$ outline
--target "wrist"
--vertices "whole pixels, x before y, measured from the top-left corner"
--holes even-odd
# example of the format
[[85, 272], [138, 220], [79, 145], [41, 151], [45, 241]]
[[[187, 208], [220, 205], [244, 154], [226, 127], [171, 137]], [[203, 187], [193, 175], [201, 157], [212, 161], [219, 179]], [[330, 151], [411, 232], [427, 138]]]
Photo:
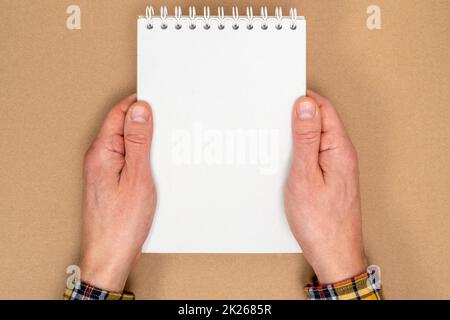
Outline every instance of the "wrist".
[[119, 293], [123, 292], [129, 273], [128, 268], [126, 268], [122, 265], [117, 265], [112, 263], [102, 262], [99, 260], [90, 259], [86, 258], [82, 258], [80, 262], [81, 281], [92, 286], [106, 291]]
[[333, 259], [328, 260], [325, 262], [319, 262], [312, 265], [314, 271], [320, 284], [330, 284], [346, 280], [359, 275], [366, 272], [368, 264], [366, 259], [364, 253], [353, 256], [340, 256]]

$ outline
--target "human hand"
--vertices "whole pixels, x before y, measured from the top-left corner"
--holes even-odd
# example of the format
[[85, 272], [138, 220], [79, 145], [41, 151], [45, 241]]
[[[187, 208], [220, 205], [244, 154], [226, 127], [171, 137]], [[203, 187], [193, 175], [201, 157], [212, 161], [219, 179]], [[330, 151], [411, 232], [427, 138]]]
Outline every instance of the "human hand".
[[97, 136], [85, 156], [84, 167], [84, 193], [80, 267], [82, 281], [96, 287], [113, 292], [122, 292], [129, 274], [141, 253], [141, 249], [150, 229], [156, 205], [156, 192], [152, 179], [149, 158], [152, 134], [152, 115], [150, 106], [144, 102], [136, 102], [136, 96], [134, 95], [125, 99], [114, 107], [107, 116]]
[[291, 170], [285, 188], [285, 207], [288, 220], [294, 235], [302, 248], [306, 259], [312, 267], [321, 283], [334, 283], [357, 275], [365, 271], [367, 264], [364, 253], [363, 245], [360, 200], [358, 163], [356, 151], [336, 111], [328, 100], [309, 90], [308, 97], [303, 97], [297, 100], [292, 117], [292, 123], [294, 150]]

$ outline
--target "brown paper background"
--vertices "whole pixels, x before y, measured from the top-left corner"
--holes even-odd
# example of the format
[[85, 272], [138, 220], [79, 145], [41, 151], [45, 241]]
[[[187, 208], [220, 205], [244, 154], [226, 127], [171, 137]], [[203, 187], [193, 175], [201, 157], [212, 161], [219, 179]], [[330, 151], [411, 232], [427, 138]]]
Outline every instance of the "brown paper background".
[[[359, 152], [364, 223], [365, 246], [371, 262], [381, 266], [385, 297], [389, 299], [450, 298], [450, 217], [450, 1], [325, 0], [281, 1], [238, 1], [243, 13], [245, 5], [282, 5], [285, 11], [296, 6], [308, 19], [308, 85], [332, 100], [339, 111]], [[60, 299], [65, 283], [65, 267], [77, 263], [79, 244], [82, 158], [102, 119], [114, 102], [135, 90], [136, 82], [135, 17], [143, 12], [148, 1], [28, 0], [0, 0], [0, 136], [0, 298]], [[128, 286], [141, 299], [213, 298], [304, 299], [302, 288], [312, 273], [301, 255], [172, 255], [149, 254], [144, 256], [130, 278]], [[66, 30], [66, 9], [69, 4], [79, 4], [82, 11], [82, 28], [79, 32]], [[382, 10], [382, 31], [369, 31], [366, 27], [366, 10], [369, 4], [378, 4]], [[165, 1], [171, 10], [177, 4], [192, 5], [225, 5], [228, 14], [233, 1], [190, 1]], [[153, 1], [156, 8], [164, 2]]]

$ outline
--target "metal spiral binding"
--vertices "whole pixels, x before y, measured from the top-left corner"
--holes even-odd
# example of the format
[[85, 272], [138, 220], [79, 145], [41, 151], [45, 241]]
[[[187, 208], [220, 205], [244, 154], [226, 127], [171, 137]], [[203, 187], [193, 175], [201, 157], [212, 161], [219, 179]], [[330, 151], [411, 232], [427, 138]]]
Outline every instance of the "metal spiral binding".
[[223, 30], [225, 27], [224, 20], [225, 22], [224, 7], [220, 6], [218, 8], [218, 14], [217, 19], [219, 20], [219, 24], [218, 26], [219, 30]]
[[267, 7], [261, 7], [261, 18], [263, 21], [261, 27], [263, 30], [267, 30], [268, 28], [268, 22], [267, 24], [268, 18], [268, 12]]
[[167, 19], [168, 11], [166, 6], [162, 6], [160, 10], [161, 20], [162, 21], [161, 28], [163, 29], [167, 29], [168, 25], [167, 23]]
[[195, 7], [191, 7], [193, 6], [189, 7], [189, 17], [190, 21], [189, 28], [192, 30], [196, 28], [195, 20], [196, 18], [196, 11]]
[[189, 16], [183, 16], [181, 7], [177, 5], [174, 9], [174, 15], [169, 17], [167, 5], [160, 7], [160, 11], [158, 17], [155, 13], [153, 6], [146, 6], [146, 12], [147, 27], [149, 30], [155, 28], [154, 20], [159, 19], [160, 23], [159, 25], [161, 29], [167, 29], [169, 25], [169, 20], [174, 22], [174, 26], [176, 30], [180, 30], [185, 26], [184, 22], [187, 22], [187, 27], [192, 30], [196, 29], [198, 24], [202, 24], [202, 26], [205, 30], [209, 30], [214, 22], [221, 31], [227, 27], [227, 22], [231, 22], [231, 29], [238, 30], [243, 22], [248, 30], [252, 30], [255, 26], [257, 20], [261, 30], [266, 30], [273, 26], [277, 30], [283, 29], [283, 21], [290, 20], [288, 25], [291, 30], [296, 30], [298, 17], [296, 8], [291, 8], [289, 12], [289, 16], [283, 16], [282, 7], [275, 7], [274, 16], [269, 16], [268, 7], [260, 7], [260, 16], [254, 16], [252, 6], [246, 7], [246, 14], [243, 16], [239, 16], [238, 6], [232, 7], [232, 16], [225, 16], [224, 6], [217, 7], [217, 16], [211, 16], [211, 10], [209, 6], [203, 7], [203, 15], [197, 16], [195, 6], [189, 6]]
[[277, 22], [276, 26], [275, 26], [277, 30], [281, 30], [282, 28], [282, 18], [283, 20], [282, 8], [280, 7], [276, 7], [275, 12], [276, 17], [277, 21]]

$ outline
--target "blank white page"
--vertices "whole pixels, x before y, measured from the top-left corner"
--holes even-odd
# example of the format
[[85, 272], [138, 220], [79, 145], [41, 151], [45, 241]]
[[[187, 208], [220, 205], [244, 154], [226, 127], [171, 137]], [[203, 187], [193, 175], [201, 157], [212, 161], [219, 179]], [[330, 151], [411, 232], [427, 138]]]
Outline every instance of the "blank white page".
[[182, 18], [182, 28], [177, 31], [175, 19], [168, 19], [166, 29], [161, 29], [161, 18], [153, 19], [153, 29], [147, 29], [147, 20], [141, 16], [138, 20], [138, 99], [148, 101], [153, 108], [154, 131], [151, 155], [152, 170], [158, 194], [158, 203], [151, 231], [143, 249], [144, 252], [176, 253], [292, 253], [301, 251], [288, 226], [283, 205], [283, 190], [289, 167], [292, 148], [291, 117], [294, 102], [299, 97], [306, 94], [306, 21], [297, 17], [295, 31], [290, 28], [292, 21], [289, 17], [282, 20], [282, 30], [277, 30], [273, 20], [265, 31], [256, 20], [251, 31], [242, 20], [239, 30], [232, 29], [232, 21], [227, 20], [223, 30], [218, 29], [218, 22], [212, 22], [210, 30], [205, 30], [199, 20], [194, 30], [189, 29], [189, 18]]

